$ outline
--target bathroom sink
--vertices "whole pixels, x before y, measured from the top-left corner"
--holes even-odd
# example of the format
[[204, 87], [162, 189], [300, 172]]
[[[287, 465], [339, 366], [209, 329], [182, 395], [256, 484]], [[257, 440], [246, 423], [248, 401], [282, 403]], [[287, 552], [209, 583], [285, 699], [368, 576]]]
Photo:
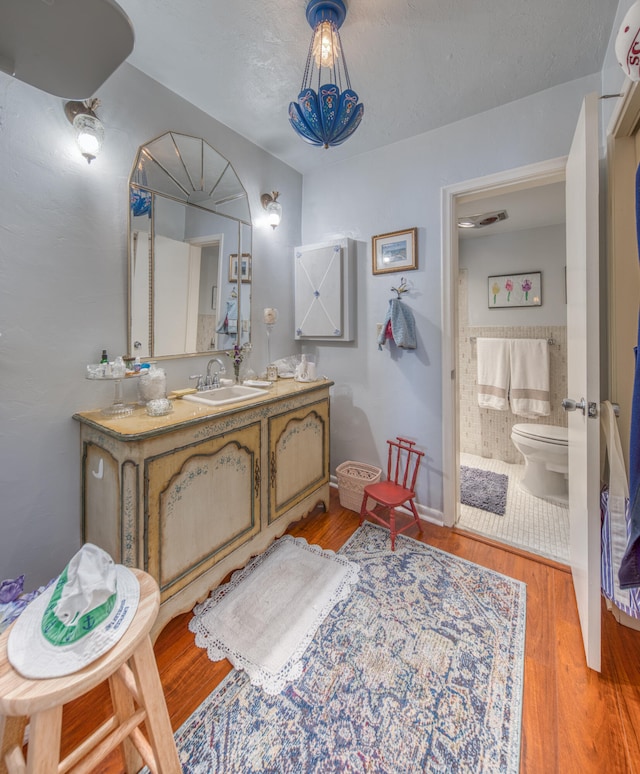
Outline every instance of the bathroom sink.
[[230, 385], [190, 394], [184, 396], [183, 400], [191, 401], [211, 406], [218, 406], [250, 400], [267, 394], [267, 390], [244, 385]]

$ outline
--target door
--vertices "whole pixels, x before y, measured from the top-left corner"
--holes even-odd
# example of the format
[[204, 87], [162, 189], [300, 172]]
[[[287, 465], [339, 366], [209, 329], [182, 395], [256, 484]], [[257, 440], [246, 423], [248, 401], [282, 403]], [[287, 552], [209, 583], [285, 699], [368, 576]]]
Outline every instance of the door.
[[599, 383], [600, 364], [599, 351], [599, 237], [598, 96], [590, 93], [584, 100], [566, 167], [567, 304], [568, 372], [569, 399], [565, 403], [568, 411], [570, 558], [573, 580], [587, 663], [590, 668], [600, 672], [600, 635], [601, 619], [600, 596], [600, 524], [599, 491], [600, 472]]

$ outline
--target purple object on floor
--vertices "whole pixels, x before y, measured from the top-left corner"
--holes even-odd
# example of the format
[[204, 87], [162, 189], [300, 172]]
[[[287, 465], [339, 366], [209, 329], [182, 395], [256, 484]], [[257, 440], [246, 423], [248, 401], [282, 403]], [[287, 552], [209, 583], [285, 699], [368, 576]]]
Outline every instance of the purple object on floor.
[[15, 579], [7, 579], [0, 582], [0, 604], [6, 604], [14, 601], [23, 593], [24, 587], [24, 574]]

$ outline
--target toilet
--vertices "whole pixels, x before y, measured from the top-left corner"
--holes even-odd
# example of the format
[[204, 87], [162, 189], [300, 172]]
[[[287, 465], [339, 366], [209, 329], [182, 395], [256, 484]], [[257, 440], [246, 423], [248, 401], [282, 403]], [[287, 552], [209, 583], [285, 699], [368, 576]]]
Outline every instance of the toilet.
[[514, 424], [511, 435], [512, 442], [525, 458], [525, 471], [520, 484], [525, 491], [537, 497], [566, 504], [568, 503], [568, 431], [566, 427], [543, 424], [524, 424]]

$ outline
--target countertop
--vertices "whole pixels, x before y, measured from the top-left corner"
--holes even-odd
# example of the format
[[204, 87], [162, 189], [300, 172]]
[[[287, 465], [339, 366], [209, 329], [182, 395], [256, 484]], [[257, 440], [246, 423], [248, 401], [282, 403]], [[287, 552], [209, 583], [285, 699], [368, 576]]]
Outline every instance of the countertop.
[[171, 431], [179, 427], [203, 422], [229, 414], [254, 408], [284, 398], [327, 388], [333, 385], [332, 380], [320, 379], [314, 382], [297, 382], [293, 379], [278, 379], [265, 394], [249, 400], [215, 407], [181, 399], [173, 399], [173, 412], [163, 416], [149, 416], [143, 406], [136, 408], [132, 414], [124, 417], [109, 417], [102, 414], [100, 409], [76, 413], [72, 416], [77, 421], [97, 428], [107, 434], [122, 440], [131, 441]]

